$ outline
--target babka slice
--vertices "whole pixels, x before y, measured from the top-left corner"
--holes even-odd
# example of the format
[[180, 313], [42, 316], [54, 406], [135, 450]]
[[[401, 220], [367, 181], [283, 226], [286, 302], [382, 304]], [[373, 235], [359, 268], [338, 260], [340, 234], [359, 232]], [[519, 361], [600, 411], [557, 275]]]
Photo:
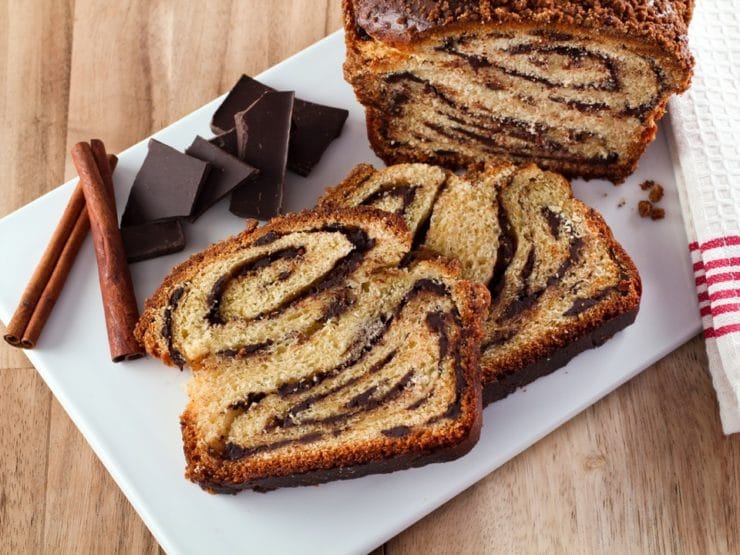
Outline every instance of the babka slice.
[[372, 204], [385, 193], [412, 183], [419, 190], [435, 191], [435, 200], [426, 220], [404, 215], [414, 234], [414, 244], [424, 251], [432, 250], [460, 260], [464, 277], [487, 284], [492, 296], [490, 311], [485, 324], [480, 359], [485, 403], [503, 398], [517, 388], [562, 366], [581, 351], [601, 344], [615, 333], [633, 322], [638, 311], [641, 289], [639, 274], [626, 252], [615, 240], [601, 216], [573, 197], [569, 183], [560, 175], [542, 171], [533, 165], [522, 168], [503, 163], [463, 178], [448, 172], [440, 185], [438, 168], [421, 164], [404, 164], [377, 171], [364, 164], [352, 172], [344, 182], [327, 192], [318, 203], [323, 207]]
[[638, 159], [654, 137], [669, 96], [688, 89], [694, 63], [687, 45], [687, 30], [693, 6], [693, 0], [602, 0], [597, 2], [536, 0], [516, 2], [501, 0], [434, 2], [403, 0], [343, 0], [347, 55], [344, 72], [366, 110], [368, 134], [373, 149], [386, 163], [427, 162], [461, 168], [498, 157], [519, 163], [528, 162], [572, 176], [609, 179], [619, 183], [636, 168]]
[[451, 459], [466, 453], [477, 440], [481, 423], [481, 391], [478, 361], [483, 322], [490, 298], [485, 286], [462, 280], [454, 262], [433, 258], [398, 267], [412, 241], [400, 217], [367, 207], [337, 211], [316, 211], [282, 217], [213, 246], [174, 269], [147, 304], [136, 331], [148, 352], [171, 364], [190, 365], [195, 370], [188, 388], [190, 402], [181, 418], [188, 477], [213, 492], [231, 492], [247, 488], [261, 490], [348, 478]]

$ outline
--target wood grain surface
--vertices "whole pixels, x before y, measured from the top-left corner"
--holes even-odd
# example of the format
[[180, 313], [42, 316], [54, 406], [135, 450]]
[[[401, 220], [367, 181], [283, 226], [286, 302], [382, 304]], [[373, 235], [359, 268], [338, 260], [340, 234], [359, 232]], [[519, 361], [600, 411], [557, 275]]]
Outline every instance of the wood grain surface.
[[[386, 554], [425, 553], [605, 552], [730, 553], [740, 550], [740, 436], [727, 438], [721, 434], [714, 395], [707, 372], [703, 341], [697, 337], [381, 548]], [[113, 152], [125, 148], [226, 91], [241, 73], [255, 74], [341, 27], [339, 0], [212, 0], [132, 0], [128, 2], [91, 0], [5, 0], [0, 9], [0, 217], [10, 213], [73, 175], [68, 153], [74, 142], [100, 136]], [[162, 551], [21, 351], [0, 345], [0, 553], [144, 553]]]

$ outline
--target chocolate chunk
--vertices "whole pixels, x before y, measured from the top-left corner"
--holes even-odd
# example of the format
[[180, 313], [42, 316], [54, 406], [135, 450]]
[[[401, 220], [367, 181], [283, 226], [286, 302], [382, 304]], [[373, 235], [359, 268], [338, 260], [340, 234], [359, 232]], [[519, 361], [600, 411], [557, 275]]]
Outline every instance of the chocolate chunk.
[[266, 92], [275, 91], [273, 89], [243, 74], [214, 114], [211, 123], [211, 128], [214, 133], [223, 133], [234, 128], [234, 118], [237, 113], [243, 111], [255, 102]]
[[209, 142], [233, 156], [237, 157], [238, 151], [236, 133], [235, 129], [230, 129], [230, 130], [215, 136]]
[[168, 220], [170, 221], [146, 223], [122, 228], [121, 231], [128, 262], [132, 263], [157, 257], [181, 251], [185, 246], [185, 238], [182, 225], [180, 220]]
[[[340, 134], [349, 112], [346, 110], [310, 102], [296, 98], [294, 103], [288, 162], [288, 169], [302, 176], [307, 176], [320, 159], [331, 142]], [[274, 92], [275, 90], [243, 74], [239, 80], [216, 111], [212, 119], [211, 128], [216, 133], [221, 133], [217, 145], [236, 156], [234, 137], [228, 131], [234, 128], [236, 115], [250, 107], [266, 92]]]
[[260, 219], [266, 219], [277, 215], [280, 211], [282, 200], [294, 97], [294, 92], [267, 92], [247, 109], [235, 116], [238, 149], [244, 160], [260, 170], [259, 176], [248, 184], [234, 191], [231, 198], [230, 211], [239, 217], [254, 217]]
[[307, 176], [319, 161], [331, 142], [338, 137], [349, 114], [348, 110], [331, 107], [296, 99], [294, 106], [290, 144], [288, 159], [288, 168], [299, 175]]
[[152, 138], [149, 142], [147, 156], [134, 181], [122, 219], [121, 226], [126, 227], [146, 223], [190, 216], [199, 192], [208, 175], [210, 164], [182, 153]]
[[233, 190], [245, 184], [250, 178], [254, 178], [258, 174], [256, 169], [233, 156], [201, 137], [197, 136], [190, 147], [186, 150], [186, 154], [207, 162], [211, 163], [212, 167], [197, 199], [189, 220], [193, 222], [208, 209]]

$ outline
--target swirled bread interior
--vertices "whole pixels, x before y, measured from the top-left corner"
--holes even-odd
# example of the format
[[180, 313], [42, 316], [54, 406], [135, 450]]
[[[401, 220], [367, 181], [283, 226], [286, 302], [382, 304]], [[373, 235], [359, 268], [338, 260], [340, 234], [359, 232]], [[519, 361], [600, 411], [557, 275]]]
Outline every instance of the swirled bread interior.
[[[530, 162], [571, 176], [604, 177], [619, 183], [633, 171], [641, 154], [653, 138], [669, 97], [688, 88], [692, 62], [685, 50], [685, 22], [656, 18], [658, 32], [675, 23], [678, 37], [671, 45], [672, 50], [658, 44], [647, 31], [618, 37], [616, 27], [606, 25], [602, 33], [594, 29], [600, 7], [582, 3], [584, 25], [566, 24], [566, 17], [557, 18], [559, 2], [493, 2], [505, 7], [485, 9], [486, 2], [439, 3], [438, 13], [449, 12], [448, 19], [438, 25], [430, 3], [344, 0], [347, 53], [345, 77], [366, 109], [369, 142], [385, 163], [426, 162], [461, 168], [497, 157], [519, 163]], [[647, 21], [634, 24], [646, 28]]]
[[440, 168], [423, 164], [402, 164], [377, 171], [367, 165], [359, 166], [340, 184], [326, 193], [318, 203], [324, 207], [359, 205], [380, 206], [376, 199], [383, 198], [383, 191], [413, 188], [418, 195], [435, 200], [425, 211], [426, 219], [397, 207], [395, 212], [405, 218], [414, 235], [417, 252], [434, 251], [459, 260], [465, 278], [487, 284], [492, 297], [491, 306], [484, 328], [481, 356], [481, 367], [485, 402], [491, 402], [561, 366], [581, 351], [601, 344], [617, 331], [634, 322], [639, 306], [641, 287], [639, 275], [632, 261], [616, 240], [600, 215], [573, 197], [569, 183], [560, 175], [542, 171], [533, 165], [521, 168], [504, 162], [464, 177], [444, 171], [445, 178], [440, 181]]
[[398, 267], [411, 246], [411, 237], [401, 218], [369, 207], [334, 211], [322, 210], [284, 217], [215, 245], [175, 269], [147, 304], [136, 332], [150, 353], [171, 364], [192, 366], [194, 373], [188, 388], [190, 400], [182, 419], [188, 477], [210, 490], [220, 492], [306, 484], [393, 470], [456, 457], [470, 449], [480, 433], [481, 391], [477, 359], [489, 295], [484, 286], [460, 279], [458, 267], [448, 261], [433, 258]]

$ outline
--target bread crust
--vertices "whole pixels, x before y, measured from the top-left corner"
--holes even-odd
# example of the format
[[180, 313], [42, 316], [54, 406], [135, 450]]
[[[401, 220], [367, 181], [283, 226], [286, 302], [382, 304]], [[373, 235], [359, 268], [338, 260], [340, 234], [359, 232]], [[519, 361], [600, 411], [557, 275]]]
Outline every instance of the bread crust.
[[597, 2], [587, 2], [583, 0], [462, 0], [437, 2], [428, 0], [343, 0], [345, 29], [357, 33], [361, 30], [377, 40], [399, 48], [423, 41], [431, 36], [474, 28], [499, 28], [509, 26], [534, 25], [560, 31], [586, 29], [621, 40], [627, 39], [638, 44], [646, 44], [656, 54], [675, 60], [676, 65], [690, 72], [695, 62], [688, 48], [688, 27], [692, 16], [694, 0], [655, 0], [648, 3], [643, 0], [601, 0]]

